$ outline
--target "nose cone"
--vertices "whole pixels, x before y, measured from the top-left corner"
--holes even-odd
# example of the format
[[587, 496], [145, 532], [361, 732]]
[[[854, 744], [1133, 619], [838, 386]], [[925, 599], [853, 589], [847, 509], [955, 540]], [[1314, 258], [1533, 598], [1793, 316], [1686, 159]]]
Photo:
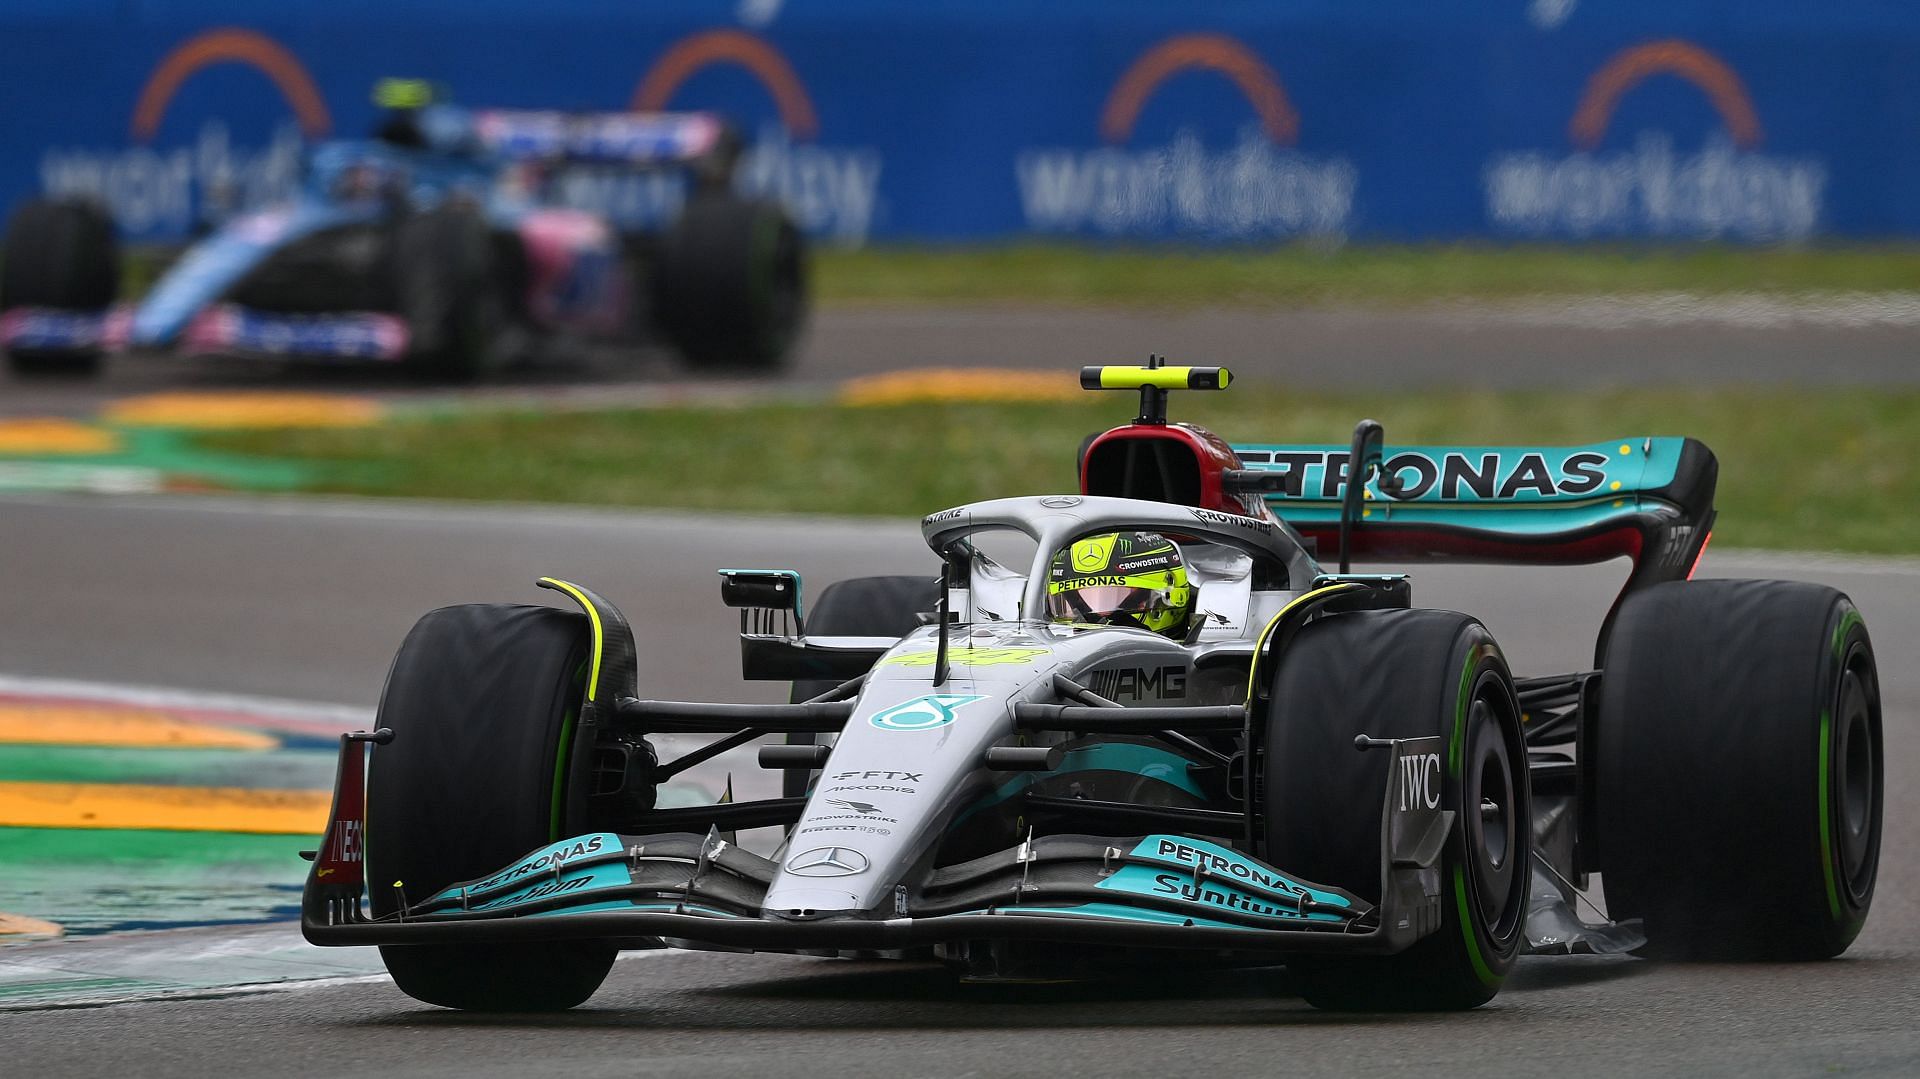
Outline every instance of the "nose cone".
[[858, 889], [871, 888], [874, 866], [869, 856], [853, 846], [828, 843], [791, 852], [782, 866], [786, 887], [781, 888], [776, 904], [769, 904], [770, 913], [791, 917], [805, 917], [817, 913], [854, 910], [863, 905]]
[[766, 914], [778, 917], [800, 919], [829, 914], [842, 914], [860, 910], [860, 897], [851, 891], [829, 887], [797, 886], [790, 885], [781, 889], [777, 907], [770, 905], [764, 908]]

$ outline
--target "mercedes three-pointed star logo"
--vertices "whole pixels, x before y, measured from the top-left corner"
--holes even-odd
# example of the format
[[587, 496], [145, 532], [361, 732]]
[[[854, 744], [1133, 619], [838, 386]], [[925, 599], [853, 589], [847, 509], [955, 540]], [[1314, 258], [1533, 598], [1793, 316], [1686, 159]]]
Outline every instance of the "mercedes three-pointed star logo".
[[789, 858], [786, 864], [786, 871], [794, 875], [817, 877], [845, 876], [854, 875], [866, 871], [870, 865], [868, 859], [859, 852], [846, 847], [828, 846], [809, 850]]

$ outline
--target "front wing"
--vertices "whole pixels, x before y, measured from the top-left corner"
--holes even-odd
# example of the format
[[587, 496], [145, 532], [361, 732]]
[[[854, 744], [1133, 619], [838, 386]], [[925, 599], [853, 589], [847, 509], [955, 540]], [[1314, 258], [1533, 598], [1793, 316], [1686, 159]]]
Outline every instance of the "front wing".
[[[404, 881], [365, 881], [362, 851], [366, 735], [346, 736], [333, 814], [303, 894], [303, 934], [313, 944], [330, 946], [584, 939], [611, 939], [629, 947], [656, 947], [666, 943], [774, 951], [893, 950], [950, 942], [996, 939], [1277, 953], [1400, 951], [1441, 924], [1438, 860], [1453, 814], [1414, 801], [1403, 810], [1388, 793], [1382, 839], [1383, 901], [1374, 906], [1338, 888], [1308, 882], [1213, 841], [1169, 833], [1130, 837], [1049, 834], [968, 862], [940, 868], [916, 885], [898, 885], [888, 909], [856, 913], [762, 910], [762, 900], [780, 867], [709, 832], [636, 835], [594, 832], [543, 847], [492, 874], [426, 895], [409, 894]], [[392, 913], [375, 919], [365, 912], [368, 885], [389, 890]], [[1437, 739], [1398, 743], [1396, 756], [1433, 753]]]

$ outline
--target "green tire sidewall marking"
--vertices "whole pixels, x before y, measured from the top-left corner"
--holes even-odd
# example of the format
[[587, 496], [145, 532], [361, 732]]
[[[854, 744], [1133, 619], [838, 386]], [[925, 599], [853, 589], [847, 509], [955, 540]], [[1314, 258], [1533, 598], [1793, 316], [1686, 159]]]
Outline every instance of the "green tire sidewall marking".
[[[588, 703], [596, 701], [604, 646], [604, 631], [598, 610], [579, 587], [558, 578], [542, 577], [540, 581], [566, 593], [578, 603], [588, 618], [591, 627], [590, 648], [590, 664], [585, 685], [585, 698]], [[564, 801], [565, 773], [580, 705], [576, 705], [563, 715], [562, 728], [556, 751], [555, 772], [550, 819], [551, 838], [556, 841], [560, 838]], [[575, 681], [580, 677], [576, 670]]]
[[1464, 941], [1476, 975], [1483, 984], [1490, 988], [1497, 988], [1503, 983], [1503, 977], [1494, 973], [1484, 958], [1474, 931], [1466, 889], [1463, 866], [1456, 864], [1453, 873], [1456, 904]]
[[1856, 609], [1849, 607], [1843, 615], [1835, 631], [1832, 642], [1832, 648], [1835, 660], [1839, 661], [1843, 659], [1843, 648], [1846, 635], [1852, 627], [1863, 623], [1863, 619]]
[[1449, 769], [1456, 782], [1463, 776], [1463, 752], [1465, 723], [1473, 682], [1473, 671], [1479, 656], [1479, 649], [1472, 649], [1469, 654], [1461, 675], [1456, 704], [1456, 710], [1449, 748]]
[[[561, 732], [557, 742], [550, 812], [550, 842], [561, 840], [565, 799], [565, 782], [571, 747], [580, 707], [576, 704], [563, 713]], [[575, 686], [579, 687], [588, 670], [588, 661], [584, 660], [575, 668], [573, 680]]]
[[1832, 731], [1830, 711], [1823, 709], [1820, 716], [1818, 755], [1818, 808], [1820, 847], [1824, 884], [1831, 914], [1835, 921], [1840, 921], [1843, 916], [1836, 885], [1832, 847], [1829, 779]]
[[[1477, 935], [1464, 875], [1464, 856], [1468, 851], [1463, 824], [1461, 842], [1463, 859], [1454, 866], [1452, 873], [1458, 918], [1463, 941], [1476, 975], [1484, 986], [1497, 989], [1503, 982], [1503, 976], [1494, 972], [1484, 953]], [[1458, 790], [1463, 782], [1463, 757], [1464, 737], [1476, 668], [1482, 659], [1497, 654], [1494, 647], [1489, 641], [1470, 649], [1462, 670], [1449, 752], [1449, 770]]]

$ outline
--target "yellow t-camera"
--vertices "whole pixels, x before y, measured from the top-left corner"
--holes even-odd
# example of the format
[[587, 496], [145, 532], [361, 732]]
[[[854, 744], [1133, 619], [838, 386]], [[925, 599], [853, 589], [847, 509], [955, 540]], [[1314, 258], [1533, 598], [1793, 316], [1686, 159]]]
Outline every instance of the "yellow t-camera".
[[1203, 390], [1223, 390], [1228, 388], [1232, 377], [1231, 372], [1223, 367], [1179, 366], [1086, 366], [1081, 369], [1081, 386], [1089, 390], [1139, 390], [1144, 389], [1171, 390], [1180, 389]]

